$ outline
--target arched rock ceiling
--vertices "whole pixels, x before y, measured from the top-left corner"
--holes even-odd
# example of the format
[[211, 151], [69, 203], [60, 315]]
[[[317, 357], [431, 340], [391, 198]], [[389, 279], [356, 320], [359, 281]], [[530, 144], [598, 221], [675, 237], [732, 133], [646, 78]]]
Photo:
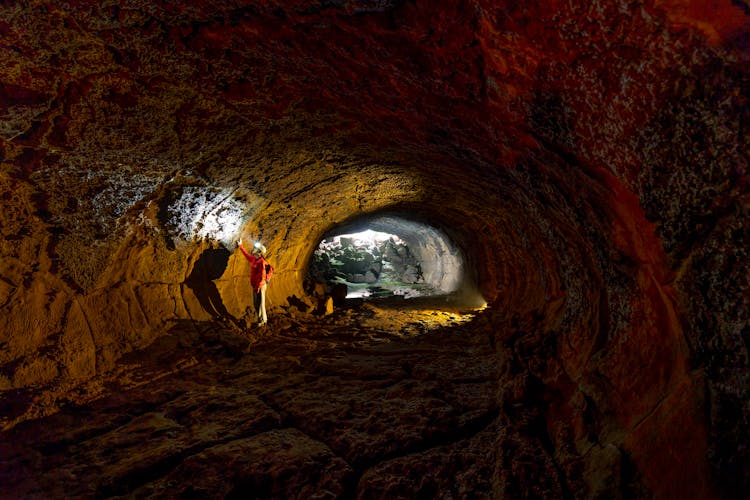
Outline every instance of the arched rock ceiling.
[[[731, 419], [731, 408], [748, 409], [747, 325], [748, 93], [750, 7], [745, 0], [620, 1], [568, 2], [343, 0], [339, 1], [284, 1], [159, 2], [139, 1], [4, 2], [0, 9], [0, 148], [5, 216], [0, 223], [2, 258], [0, 297], [5, 319], [3, 388], [85, 376], [111, 365], [122, 352], [147, 343], [170, 317], [202, 318], [181, 285], [210, 242], [175, 242], [174, 202], [187, 190], [204, 191], [201, 199], [232, 199], [243, 207], [242, 232], [265, 238], [279, 272], [270, 297], [278, 305], [300, 292], [307, 259], [324, 232], [353, 218], [383, 210], [431, 222], [465, 249], [493, 310], [517, 328], [559, 334], [560, 391], [587, 386], [602, 410], [619, 416], [619, 425], [629, 429], [677, 387], [703, 387], [687, 374], [692, 366], [707, 367], [715, 424], [695, 439], [708, 439], [716, 451], [748, 431]], [[244, 308], [238, 280], [246, 270], [232, 257], [220, 287], [229, 312]], [[632, 455], [647, 464], [649, 433], [645, 430], [630, 443]], [[644, 365], [654, 377], [628, 377]], [[683, 430], [700, 427], [686, 415]], [[728, 463], [742, 463], [743, 455], [731, 454]]]
[[[694, 120], [710, 131], [703, 162], [723, 154], [741, 103], [743, 47], [747, 18], [740, 5], [725, 1], [709, 14], [693, 3], [645, 3], [604, 2], [583, 6], [552, 2], [526, 7], [494, 2], [446, 2], [429, 7], [413, 2], [193, 2], [187, 7], [155, 2], [72, 2], [61, 7], [49, 2], [16, 3], [3, 7], [4, 61], [4, 152], [6, 170], [29, 179], [49, 220], [60, 221], [59, 233], [75, 233], [84, 217], [99, 241], [117, 238], [117, 219], [177, 171], [207, 179], [208, 184], [249, 190], [253, 203], [274, 205], [264, 224], [288, 226], [299, 210], [308, 212], [303, 224], [318, 233], [354, 214], [404, 202], [471, 234], [501, 220], [525, 216], [528, 189], [550, 192], [545, 196], [609, 197], [613, 182], [641, 197], [652, 221], [670, 207], [676, 184], [710, 180], [711, 173], [673, 173], [696, 156], [689, 150], [662, 157], [662, 148], [691, 141]], [[674, 215], [664, 220], [667, 249], [690, 235], [690, 226]], [[95, 281], [100, 268], [83, 269], [79, 281]], [[737, 164], [729, 150], [722, 160], [724, 169]], [[704, 210], [708, 195], [694, 203]]]

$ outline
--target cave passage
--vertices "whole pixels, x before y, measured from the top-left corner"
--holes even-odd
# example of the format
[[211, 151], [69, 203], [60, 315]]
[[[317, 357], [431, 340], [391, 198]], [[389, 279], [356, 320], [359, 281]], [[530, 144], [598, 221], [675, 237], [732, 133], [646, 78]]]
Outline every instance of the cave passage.
[[[0, 302], [0, 499], [77, 497], [436, 498], [741, 498], [750, 488], [750, 377], [750, 0], [545, 1], [249, 0], [213, 1], [0, 1], [0, 212]], [[237, 239], [262, 242], [275, 272], [267, 287], [268, 325], [256, 326], [250, 263], [236, 246]], [[367, 231], [386, 233], [385, 246], [356, 247], [351, 235]]]
[[322, 239], [313, 253], [307, 275], [313, 282], [325, 284], [327, 290], [346, 288], [346, 299], [359, 298], [369, 300], [395, 296], [406, 298], [447, 296], [463, 289], [466, 284], [466, 268], [462, 252], [442, 231], [424, 223], [408, 220], [398, 216], [379, 216], [352, 226], [348, 225], [330, 232]]

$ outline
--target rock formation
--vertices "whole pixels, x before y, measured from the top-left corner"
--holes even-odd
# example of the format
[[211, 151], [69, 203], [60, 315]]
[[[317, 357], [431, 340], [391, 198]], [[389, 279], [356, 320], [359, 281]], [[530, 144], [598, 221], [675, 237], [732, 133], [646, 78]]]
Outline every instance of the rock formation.
[[[102, 496], [161, 491], [221, 456], [247, 471], [244, 461], [269, 451], [271, 464], [232, 478], [239, 490], [218, 491], [211, 477], [180, 492], [238, 493], [273, 476], [259, 491], [274, 497], [278, 477], [297, 477], [299, 495], [364, 496], [377, 493], [470, 496], [471, 490], [499, 498], [735, 497], [750, 486], [750, 227], [749, 223], [750, 5], [746, 0], [598, 0], [590, 2], [484, 0], [94, 1], [10, 1], [0, 4], [0, 394], [4, 439], [0, 483], [16, 485], [5, 494], [54, 494], [56, 481], [97, 476], [91, 469], [74, 469], [66, 479], [23, 466], [22, 436], [37, 435], [33, 449], [48, 457], [75, 443], [75, 461], [100, 463], [102, 448], [140, 429], [158, 429], [167, 454], [145, 451], [142, 464], [119, 461], [111, 483], [69, 491]], [[314, 250], [325, 235], [380, 217], [394, 217], [435, 227], [460, 251], [471, 283], [489, 305], [471, 323], [448, 325], [452, 339], [472, 339], [472, 332], [492, 342], [497, 373], [490, 384], [484, 371], [464, 394], [461, 374], [430, 371], [426, 358], [413, 362], [392, 397], [402, 402], [421, 394], [390, 426], [378, 427], [368, 415], [366, 397], [344, 423], [345, 396], [323, 408], [294, 391], [322, 387], [325, 358], [302, 357], [278, 363], [290, 385], [274, 385], [259, 371], [253, 383], [268, 383], [269, 393], [236, 390], [243, 377], [206, 368], [217, 384], [209, 385], [199, 368], [246, 349], [230, 338], [248, 333], [248, 265], [232, 246], [238, 236], [261, 238], [277, 271], [268, 292], [273, 316], [269, 357], [283, 357], [283, 345], [296, 346], [311, 332], [324, 337], [347, 325], [303, 327], [309, 303], [303, 282]], [[182, 395], [194, 384], [215, 386], [215, 404], [237, 409], [238, 434], [211, 435], [210, 422], [193, 404], [154, 389], [132, 394], [135, 407], [108, 382], [135, 353], [146, 353], [168, 341], [209, 353], [161, 368], [182, 377]], [[76, 435], [79, 414], [65, 408], [97, 380], [102, 399], [82, 415], [119, 407], [110, 420], [95, 418]], [[71, 429], [65, 439], [36, 434], [33, 419], [62, 410], [50, 429]], [[358, 376], [367, 384], [395, 368], [371, 356]], [[358, 354], [348, 338], [345, 370], [357, 370]], [[457, 341], [448, 343], [459, 361], [476, 346]], [[429, 397], [443, 391], [456, 403], [442, 407]], [[107, 443], [92, 438], [107, 429], [122, 429]], [[427, 346], [411, 351], [451, 359]], [[475, 409], [481, 430], [467, 431]], [[366, 331], [391, 337], [381, 323]], [[390, 415], [389, 405], [379, 405], [372, 415]], [[418, 483], [431, 472], [444, 482]], [[355, 440], [361, 423], [371, 440]], [[195, 440], [170, 436], [187, 428]], [[57, 462], [35, 462], [50, 474]]]

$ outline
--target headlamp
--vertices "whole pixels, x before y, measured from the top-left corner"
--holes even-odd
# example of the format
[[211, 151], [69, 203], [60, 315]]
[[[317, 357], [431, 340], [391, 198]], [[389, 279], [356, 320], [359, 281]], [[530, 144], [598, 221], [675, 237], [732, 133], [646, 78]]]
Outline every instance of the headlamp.
[[259, 249], [260, 249], [262, 245], [261, 244], [259, 241], [256, 241], [254, 244], [254, 248]]

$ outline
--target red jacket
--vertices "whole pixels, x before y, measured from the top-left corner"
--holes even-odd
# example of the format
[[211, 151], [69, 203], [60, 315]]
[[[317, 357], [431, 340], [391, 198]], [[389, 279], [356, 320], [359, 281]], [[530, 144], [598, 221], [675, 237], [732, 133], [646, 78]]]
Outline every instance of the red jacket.
[[250, 279], [251, 285], [256, 292], [259, 292], [263, 284], [269, 281], [274, 271], [273, 267], [262, 257], [255, 257], [247, 252], [241, 244], [239, 247], [246, 259], [250, 262], [251, 266]]

